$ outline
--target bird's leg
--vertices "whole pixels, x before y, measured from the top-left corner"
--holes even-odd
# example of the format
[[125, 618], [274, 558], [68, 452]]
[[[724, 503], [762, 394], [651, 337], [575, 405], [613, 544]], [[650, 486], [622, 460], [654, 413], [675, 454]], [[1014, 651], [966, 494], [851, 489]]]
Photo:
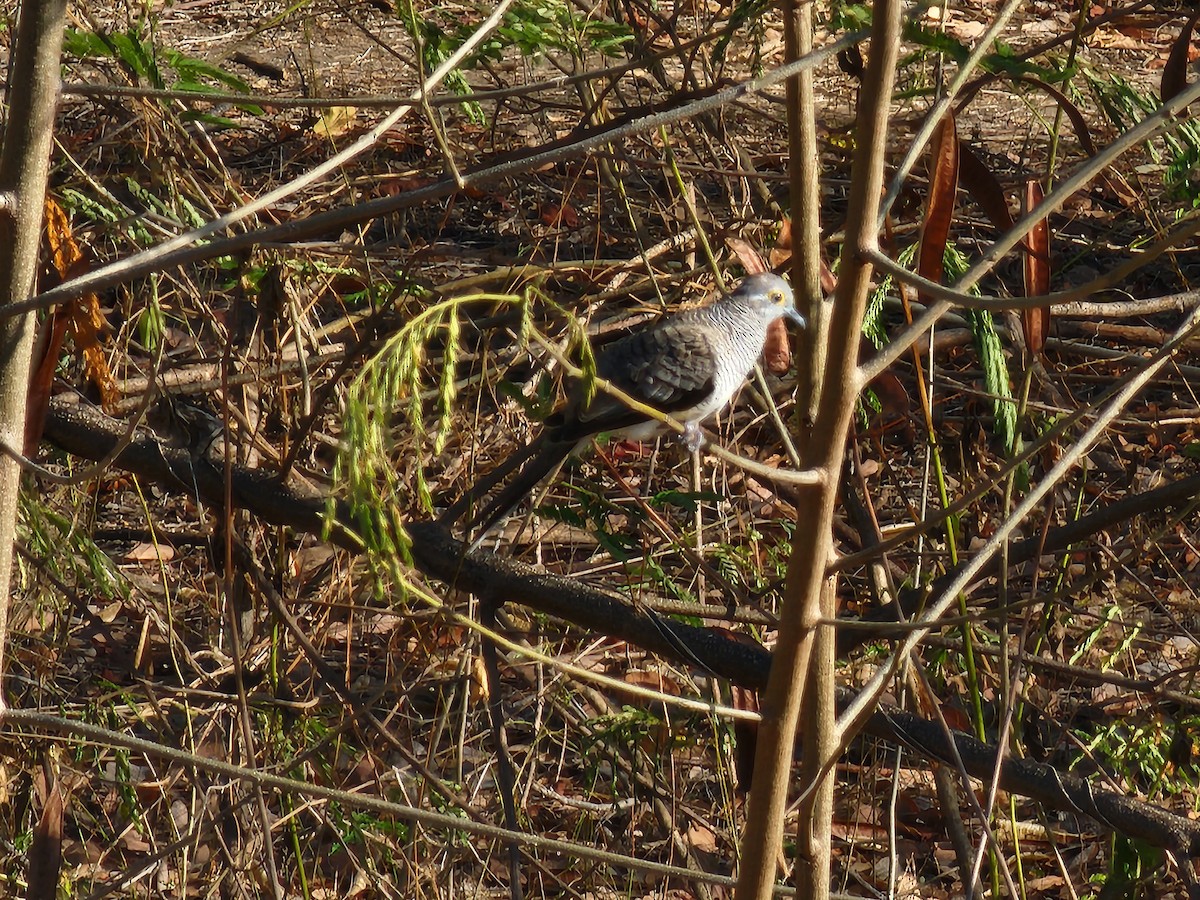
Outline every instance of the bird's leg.
[[701, 449], [705, 442], [705, 438], [701, 429], [698, 423], [694, 421], [689, 421], [685, 423], [683, 432], [679, 437], [680, 440], [689, 451], [694, 453]]

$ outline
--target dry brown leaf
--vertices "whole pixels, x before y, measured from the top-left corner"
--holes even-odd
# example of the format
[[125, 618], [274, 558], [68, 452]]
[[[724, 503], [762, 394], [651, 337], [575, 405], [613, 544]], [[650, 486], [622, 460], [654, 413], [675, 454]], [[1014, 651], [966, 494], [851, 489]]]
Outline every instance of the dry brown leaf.
[[97, 614], [97, 618], [105, 624], [112, 624], [124, 608], [122, 601], [114, 601], [101, 609]]
[[733, 253], [747, 274], [759, 274], [768, 271], [767, 267], [758, 251], [751, 246], [747, 241], [736, 237], [726, 237], [726, 245]]
[[688, 826], [687, 839], [690, 846], [698, 851], [714, 853], [718, 848], [715, 832], [694, 822]]
[[548, 203], [541, 206], [540, 216], [543, 223], [550, 227], [558, 228], [563, 227], [571, 229], [578, 228], [579, 222], [578, 215], [573, 207], [568, 203]]
[[[1042, 296], [1049, 293], [1051, 277], [1050, 266], [1050, 235], [1048, 221], [1044, 216], [1034, 224], [1024, 239], [1024, 283], [1026, 296]], [[1051, 308], [1047, 306], [1022, 310], [1022, 322], [1026, 343], [1030, 353], [1036, 355], [1042, 352], [1049, 332]], [[1039, 182], [1033, 178], [1026, 181], [1024, 200], [1024, 212], [1028, 213], [1043, 200], [1043, 191]]]
[[[107, 329], [107, 323], [102, 313], [98, 296], [89, 292], [67, 306], [67, 329], [84, 361], [85, 374], [98, 388], [103, 406], [108, 410], [119, 397], [114, 379], [108, 367], [107, 359], [100, 345], [100, 337]], [[86, 266], [85, 258], [74, 240], [66, 214], [54, 200], [48, 197], [45, 206], [47, 239], [56, 271], [63, 280], [80, 273]]]
[[63, 802], [59, 788], [56, 783], [49, 791], [38, 824], [34, 830], [33, 839], [29, 852], [29, 867], [27, 897], [31, 900], [55, 900], [63, 861], [62, 846]]
[[135, 562], [166, 562], [174, 558], [174, 550], [169, 544], [156, 544], [148, 542], [141, 542], [129, 550], [124, 557], [126, 561]]
[[483, 660], [481, 656], [477, 655], [472, 658], [470, 686], [469, 690], [471, 702], [487, 701], [490, 697], [489, 685]]
[[781, 226], [775, 245], [769, 252], [769, 262], [772, 270], [779, 270], [792, 256], [792, 246], [791, 223], [790, 219], [784, 219]]
[[769, 328], [764, 344], [763, 357], [767, 370], [776, 375], [781, 375], [787, 372], [791, 365], [792, 354], [790, 337], [784, 321], [780, 319], [773, 322]]

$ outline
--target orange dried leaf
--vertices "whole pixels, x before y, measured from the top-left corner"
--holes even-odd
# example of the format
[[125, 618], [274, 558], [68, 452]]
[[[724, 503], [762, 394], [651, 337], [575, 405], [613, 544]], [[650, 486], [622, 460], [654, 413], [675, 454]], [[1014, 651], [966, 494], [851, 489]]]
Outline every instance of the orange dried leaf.
[[787, 372], [791, 365], [791, 344], [786, 326], [782, 320], [777, 320], [769, 327], [764, 345], [763, 357], [766, 367], [772, 374], [781, 375]]
[[100, 336], [107, 326], [100, 309], [99, 297], [90, 292], [71, 304], [68, 322], [68, 329], [77, 349], [83, 357], [85, 374], [98, 387], [103, 406], [109, 408], [119, 397], [115, 381], [108, 366], [106, 357], [100, 344]]
[[1164, 67], [1160, 83], [1160, 99], [1165, 103], [1181, 92], [1187, 85], [1188, 70], [1191, 47], [1191, 38], [1200, 13], [1193, 12], [1172, 45]]
[[[1024, 276], [1026, 297], [1048, 294], [1051, 279], [1050, 264], [1050, 234], [1047, 220], [1044, 216], [1033, 227], [1024, 239]], [[1022, 324], [1027, 345], [1031, 353], [1041, 353], [1048, 335], [1051, 315], [1051, 309], [1047, 306], [1022, 310]], [[1024, 203], [1026, 212], [1034, 208], [1043, 199], [1043, 191], [1038, 181], [1031, 179], [1026, 184]]]
[[772, 269], [779, 270], [792, 257], [792, 244], [791, 223], [790, 219], [784, 219], [779, 232], [775, 246], [769, 251], [769, 262]]
[[53, 198], [47, 197], [45, 201], [45, 213], [47, 240], [51, 253], [51, 257], [55, 268], [60, 277], [65, 279], [75, 266], [83, 260], [83, 254], [74, 240], [66, 213]]
[[[116, 385], [99, 342], [100, 336], [107, 328], [97, 295], [90, 292], [67, 306], [66, 327], [84, 360], [85, 374], [99, 389], [103, 405], [108, 408], [118, 397]], [[66, 213], [53, 198], [47, 197], [45, 204], [46, 234], [55, 270], [62, 279], [79, 274], [87, 267], [85, 257], [74, 239]], [[47, 350], [39, 364], [39, 374], [47, 365], [51, 374], [57, 361], [58, 346], [51, 342], [52, 353]], [[35, 386], [38, 396], [49, 396], [48, 385], [38, 382]]]
[[725, 244], [733, 253], [747, 274], [759, 274], [768, 271], [767, 267], [758, 251], [751, 246], [747, 241], [736, 237], [728, 237]]
[[943, 273], [944, 257], [954, 213], [959, 172], [959, 159], [955, 120], [951, 112], [947, 114], [939, 126], [931, 149], [930, 184], [928, 201], [918, 255], [918, 274], [931, 281], [940, 283]]

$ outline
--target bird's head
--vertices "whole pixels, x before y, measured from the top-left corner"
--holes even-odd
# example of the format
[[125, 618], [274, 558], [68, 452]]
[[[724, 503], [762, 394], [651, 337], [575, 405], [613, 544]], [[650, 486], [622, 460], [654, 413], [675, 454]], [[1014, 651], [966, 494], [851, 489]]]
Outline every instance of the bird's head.
[[730, 294], [730, 298], [746, 304], [749, 308], [759, 312], [769, 321], [785, 316], [802, 328], [807, 324], [804, 316], [795, 309], [793, 291], [786, 281], [781, 277], [772, 273], [758, 273], [749, 275], [742, 279]]

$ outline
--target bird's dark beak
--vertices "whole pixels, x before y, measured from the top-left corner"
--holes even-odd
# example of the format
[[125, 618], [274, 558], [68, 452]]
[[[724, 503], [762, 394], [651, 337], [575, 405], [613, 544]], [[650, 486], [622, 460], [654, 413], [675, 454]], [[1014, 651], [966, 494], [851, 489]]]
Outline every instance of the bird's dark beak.
[[807, 322], [804, 316], [797, 310], [793, 307], [789, 307], [785, 312], [785, 316], [799, 327], [802, 328], [806, 327]]

